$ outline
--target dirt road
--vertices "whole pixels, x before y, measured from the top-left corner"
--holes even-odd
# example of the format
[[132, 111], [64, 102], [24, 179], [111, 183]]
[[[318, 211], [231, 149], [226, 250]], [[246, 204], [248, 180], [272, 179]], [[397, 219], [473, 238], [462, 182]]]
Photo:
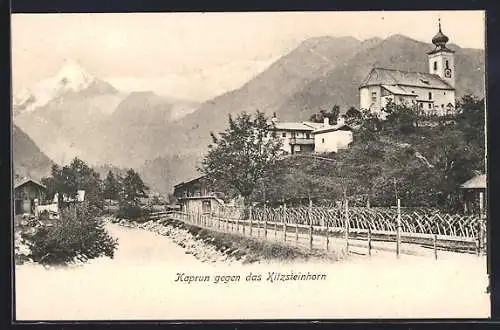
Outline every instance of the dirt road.
[[[119, 248], [114, 259], [102, 258], [81, 266], [47, 270], [37, 265], [24, 265], [16, 267], [16, 301], [17, 319], [24, 320], [194, 319], [303, 318], [381, 318], [410, 317], [414, 318], [485, 317], [489, 315], [489, 296], [484, 293], [487, 284], [485, 258], [471, 255], [457, 255], [437, 260], [426, 257], [404, 256], [398, 260], [391, 254], [376, 255], [371, 258], [354, 256], [341, 262], [328, 264], [267, 264], [240, 266], [228, 266], [223, 263], [203, 264], [167, 238], [145, 230], [126, 228], [116, 225], [109, 225], [110, 233], [119, 239]], [[325, 279], [310, 281], [268, 281], [269, 272], [288, 274], [326, 274]], [[184, 280], [190, 276], [209, 276], [209, 281], [178, 281], [180, 273]]]

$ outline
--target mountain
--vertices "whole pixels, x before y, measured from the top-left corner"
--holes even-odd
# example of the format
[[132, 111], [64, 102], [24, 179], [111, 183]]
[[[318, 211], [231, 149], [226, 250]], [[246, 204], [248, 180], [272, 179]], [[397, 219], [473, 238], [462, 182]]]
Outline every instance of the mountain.
[[[101, 163], [111, 160], [128, 165], [135, 163], [129, 159], [135, 155], [128, 152], [143, 148], [142, 144], [152, 145], [144, 131], [155, 131], [162, 128], [167, 121], [174, 121], [195, 110], [200, 103], [161, 97], [151, 92], [122, 93], [107, 82], [90, 74], [76, 62], [68, 60], [54, 76], [44, 79], [29, 90], [22, 91], [14, 96], [14, 122], [32, 137], [40, 147], [49, 157], [62, 164], [77, 156], [93, 164]], [[127, 147], [123, 142], [130, 139], [135, 146]]]
[[13, 153], [13, 169], [16, 176], [26, 177], [28, 176], [37, 180], [40, 180], [41, 178], [50, 174], [51, 167], [53, 163], [38, 147], [28, 135], [16, 125], [13, 125], [12, 139]]
[[[298, 119], [305, 119], [313, 112], [323, 109], [331, 108], [332, 105], [337, 104], [344, 110], [351, 106], [359, 107], [359, 100], [358, 87], [362, 81], [373, 67], [391, 68], [408, 71], [427, 72], [428, 68], [428, 62], [426, 52], [434, 47], [430, 44], [417, 41], [401, 35], [395, 35], [378, 43], [367, 51], [359, 52], [347, 60], [343, 65], [332, 70], [324, 76], [319, 77], [305, 85], [301, 90], [289, 96], [282, 106], [276, 109], [277, 113], [289, 112], [296, 113]], [[471, 92], [480, 97], [484, 96], [484, 76], [485, 72], [484, 51], [472, 49], [464, 49], [454, 45], [449, 45], [451, 49], [455, 50], [456, 72], [456, 80], [457, 98]], [[307, 113], [301, 115], [302, 109], [308, 109]]]
[[[253, 112], [258, 109], [270, 115], [275, 111], [281, 120], [306, 120], [312, 114], [322, 109], [327, 109], [337, 103], [344, 112], [349, 106], [359, 106], [358, 87], [373, 66], [426, 72], [428, 68], [426, 52], [434, 48], [431, 44], [417, 41], [401, 35], [396, 35], [385, 39], [375, 38], [360, 42], [353, 38], [337, 38], [325, 37], [306, 40], [294, 50], [278, 60], [267, 69], [239, 89], [227, 93], [203, 103], [198, 110], [167, 126], [152, 140], [163, 142], [160, 146], [162, 155], [177, 156], [180, 161], [194, 157], [202, 157], [210, 140], [210, 131], [219, 132], [225, 129], [228, 115], [244, 111]], [[456, 51], [457, 97], [470, 92], [484, 97], [484, 50], [465, 49], [453, 44], [449, 46]], [[184, 174], [178, 176], [178, 182], [197, 173], [193, 167], [188, 175], [181, 165]]]
[[86, 71], [76, 62], [72, 60], [66, 60], [61, 69], [53, 76], [42, 80], [30, 89], [25, 89], [21, 91], [14, 96], [14, 115], [22, 114], [24, 112], [32, 112], [52, 101], [73, 93], [79, 93], [82, 95], [89, 95], [113, 93], [118, 92], [115, 88], [105, 81], [95, 78]]
[[197, 107], [199, 103], [171, 99], [159, 96], [152, 92], [133, 92], [120, 102], [113, 113], [98, 125], [94, 134], [99, 137], [91, 151], [97, 154], [99, 160], [109, 162], [115, 165], [131, 167], [138, 167], [147, 159], [161, 155], [158, 152], [166, 141], [156, 139], [157, 135], [162, 135], [169, 123], [178, 120], [179, 113], [189, 112]]

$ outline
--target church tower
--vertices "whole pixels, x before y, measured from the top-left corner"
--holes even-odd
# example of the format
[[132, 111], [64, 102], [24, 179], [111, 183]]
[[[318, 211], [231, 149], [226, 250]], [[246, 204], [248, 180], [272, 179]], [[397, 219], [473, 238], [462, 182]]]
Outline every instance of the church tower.
[[447, 48], [446, 44], [449, 40], [447, 36], [442, 33], [440, 19], [439, 21], [439, 29], [437, 33], [432, 40], [432, 42], [435, 46], [435, 49], [427, 53], [429, 62], [429, 73], [436, 74], [449, 84], [455, 89], [455, 74], [454, 51], [448, 48]]

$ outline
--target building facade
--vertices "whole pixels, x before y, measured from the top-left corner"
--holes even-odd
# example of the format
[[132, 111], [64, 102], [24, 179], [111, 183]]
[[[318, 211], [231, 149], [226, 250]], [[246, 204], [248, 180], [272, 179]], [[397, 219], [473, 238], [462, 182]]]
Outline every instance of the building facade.
[[15, 215], [24, 214], [35, 214], [38, 205], [42, 203], [45, 199], [46, 193], [46, 187], [38, 181], [29, 178], [27, 179], [18, 180], [14, 185], [14, 207]]
[[217, 193], [212, 190], [204, 175], [188, 181], [180, 183], [174, 186], [174, 195], [178, 201], [182, 212], [193, 214], [216, 214], [221, 210], [225, 203], [224, 202]]
[[339, 117], [339, 119], [336, 125], [331, 125], [328, 127], [324, 127], [314, 131], [314, 151], [317, 153], [322, 153], [337, 152], [342, 149], [346, 149], [353, 140], [353, 135], [351, 127], [346, 125], [343, 117]]
[[359, 87], [360, 109], [369, 110], [373, 113], [380, 114], [390, 101], [398, 105], [404, 105], [416, 108], [420, 114], [440, 116], [453, 113], [455, 109], [455, 70], [454, 51], [447, 47], [448, 37], [442, 34], [440, 22], [437, 35], [431, 41], [436, 47], [427, 53], [428, 63], [428, 72], [414, 72], [383, 68], [373, 68]]

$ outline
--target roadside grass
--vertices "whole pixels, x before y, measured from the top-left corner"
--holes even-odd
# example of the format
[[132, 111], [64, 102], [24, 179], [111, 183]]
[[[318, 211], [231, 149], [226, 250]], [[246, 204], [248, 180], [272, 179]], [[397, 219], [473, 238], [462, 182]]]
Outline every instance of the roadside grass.
[[196, 239], [203, 240], [204, 242], [213, 246], [219, 251], [233, 256], [238, 260], [245, 256], [245, 263], [251, 263], [263, 260], [269, 261], [272, 260], [280, 260], [283, 262], [300, 261], [321, 260], [330, 262], [341, 260], [341, 254], [334, 251], [327, 252], [323, 250], [317, 249], [310, 250], [305, 248], [287, 245], [282, 243], [244, 236], [238, 233], [222, 233], [214, 230], [202, 228], [194, 225], [188, 224], [178, 220], [172, 219], [164, 219], [160, 223], [171, 225], [178, 228], [184, 229], [191, 233]]

